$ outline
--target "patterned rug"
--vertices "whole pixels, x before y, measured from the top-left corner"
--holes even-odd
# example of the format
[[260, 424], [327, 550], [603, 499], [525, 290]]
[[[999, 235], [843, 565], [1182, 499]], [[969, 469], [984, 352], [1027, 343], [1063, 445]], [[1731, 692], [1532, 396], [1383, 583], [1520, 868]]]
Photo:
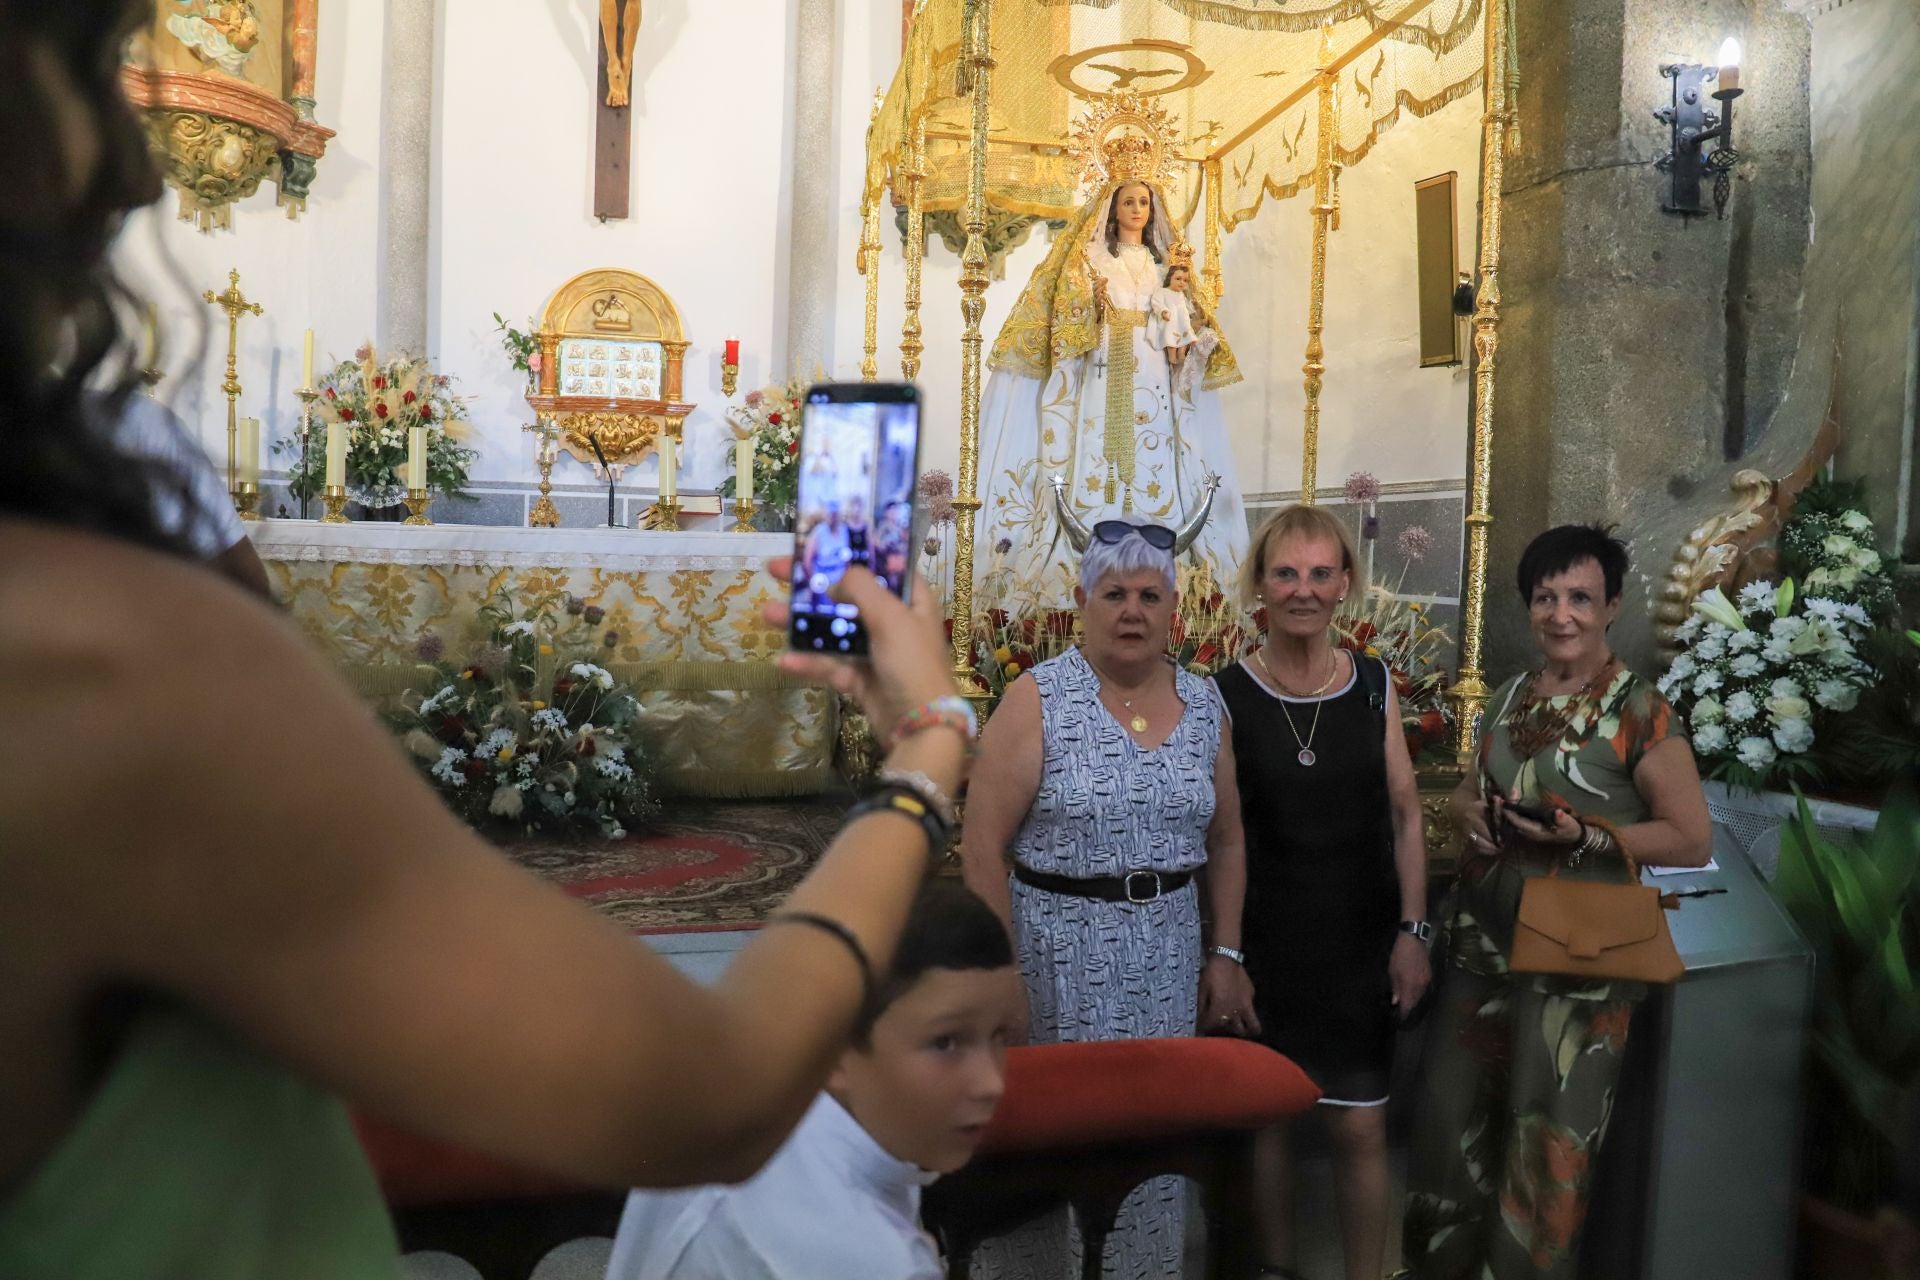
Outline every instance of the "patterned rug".
[[831, 795], [793, 800], [740, 802], [672, 801], [650, 834], [612, 843], [594, 838], [529, 840], [508, 846], [505, 851], [520, 865], [593, 906], [636, 934], [756, 928], [805, 875], [836, 833], [849, 799]]

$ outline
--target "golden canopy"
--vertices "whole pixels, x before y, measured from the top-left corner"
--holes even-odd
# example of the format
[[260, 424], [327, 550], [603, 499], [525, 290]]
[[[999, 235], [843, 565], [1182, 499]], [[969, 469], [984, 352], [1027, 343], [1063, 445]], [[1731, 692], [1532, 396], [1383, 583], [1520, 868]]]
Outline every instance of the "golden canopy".
[[[1070, 135], [1078, 102], [1127, 89], [1159, 100], [1177, 119], [1187, 142], [1173, 196], [1177, 220], [1189, 223], [1198, 204], [1202, 172], [1217, 174], [1221, 230], [1252, 217], [1267, 198], [1283, 199], [1311, 185], [1318, 146], [1315, 89], [1321, 68], [1330, 64], [1340, 73], [1334, 162], [1354, 165], [1402, 115], [1424, 116], [1480, 87], [1485, 55], [1481, 34], [1485, 5], [1509, 0], [1313, 0], [1279, 9], [1269, 0], [1021, 0], [992, 3], [993, 82], [986, 200], [1001, 211], [1059, 219], [1071, 216], [1082, 200], [1080, 160], [1070, 153]], [[959, 210], [965, 199], [968, 97], [961, 51], [964, 0], [921, 0], [902, 59], [870, 129], [865, 194], [876, 201], [885, 189], [905, 203], [901, 172], [908, 164], [915, 128], [926, 126], [927, 166], [919, 202], [925, 211]]]

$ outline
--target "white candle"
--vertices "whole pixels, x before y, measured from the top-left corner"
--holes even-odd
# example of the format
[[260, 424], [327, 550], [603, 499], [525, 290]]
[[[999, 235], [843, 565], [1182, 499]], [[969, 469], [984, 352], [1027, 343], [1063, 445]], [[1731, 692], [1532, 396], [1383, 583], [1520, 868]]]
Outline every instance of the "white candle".
[[677, 500], [677, 442], [669, 436], [661, 436], [658, 444], [659, 470], [658, 496], [664, 500]]
[[753, 469], [754, 441], [750, 436], [741, 438], [736, 441], [736, 501], [749, 502], [753, 499]]
[[313, 361], [314, 343], [313, 332], [310, 328], [304, 331], [303, 348], [303, 369], [301, 386], [307, 388], [313, 388]]
[[258, 484], [259, 474], [260, 420], [254, 417], [244, 417], [239, 420], [236, 449], [236, 480], [239, 485]]
[[345, 483], [348, 436], [347, 426], [344, 422], [332, 421], [327, 424], [325, 484], [330, 487], [343, 487]]
[[406, 484], [409, 489], [419, 491], [427, 488], [427, 454], [426, 429], [424, 425], [415, 425], [409, 429], [409, 445], [406, 476]]

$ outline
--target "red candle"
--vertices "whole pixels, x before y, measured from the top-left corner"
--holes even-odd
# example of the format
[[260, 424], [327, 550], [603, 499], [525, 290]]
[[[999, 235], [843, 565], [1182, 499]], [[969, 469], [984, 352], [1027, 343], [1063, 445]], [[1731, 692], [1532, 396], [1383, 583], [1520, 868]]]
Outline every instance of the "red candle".
[[739, 350], [740, 344], [737, 338], [730, 337], [725, 340], [724, 347], [724, 363], [737, 366], [739, 362]]

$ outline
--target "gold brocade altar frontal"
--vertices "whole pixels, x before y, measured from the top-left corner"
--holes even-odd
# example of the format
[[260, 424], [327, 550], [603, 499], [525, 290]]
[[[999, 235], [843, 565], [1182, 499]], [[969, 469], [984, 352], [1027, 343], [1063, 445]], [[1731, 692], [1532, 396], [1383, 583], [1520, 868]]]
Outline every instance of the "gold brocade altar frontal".
[[771, 665], [786, 637], [761, 619], [761, 606], [781, 593], [764, 568], [767, 557], [791, 550], [787, 536], [433, 526], [425, 529], [380, 523], [332, 526], [300, 521], [267, 521], [253, 534], [275, 589], [299, 626], [363, 694], [378, 702], [419, 686], [423, 673], [415, 647], [423, 632], [440, 636], [452, 654], [478, 638], [477, 610], [502, 590], [519, 602], [572, 594], [606, 611], [602, 629], [617, 636], [602, 663], [634, 689], [649, 719], [662, 787], [674, 793], [716, 796], [804, 795], [830, 786], [838, 723], [836, 702], [828, 692], [793, 682]]

